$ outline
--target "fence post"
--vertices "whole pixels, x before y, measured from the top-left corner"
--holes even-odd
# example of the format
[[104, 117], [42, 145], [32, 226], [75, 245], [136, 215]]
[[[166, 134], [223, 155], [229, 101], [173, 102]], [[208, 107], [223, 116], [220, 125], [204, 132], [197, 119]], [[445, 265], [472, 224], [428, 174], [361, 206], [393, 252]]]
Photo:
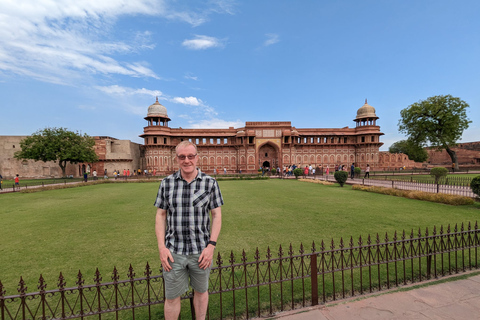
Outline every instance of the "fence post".
[[191, 316], [192, 318], [190, 319], [194, 319], [196, 318], [195, 314], [195, 310], [193, 302], [193, 295], [191, 295], [189, 299], [190, 303], [191, 312]]
[[439, 183], [437, 183], [437, 193], [439, 193]]
[[311, 263], [310, 261], [311, 267], [311, 290], [312, 302], [312, 306], [314, 306], [318, 305], [318, 279], [317, 275], [318, 271], [317, 264], [317, 256], [315, 252], [310, 255], [311, 259]]

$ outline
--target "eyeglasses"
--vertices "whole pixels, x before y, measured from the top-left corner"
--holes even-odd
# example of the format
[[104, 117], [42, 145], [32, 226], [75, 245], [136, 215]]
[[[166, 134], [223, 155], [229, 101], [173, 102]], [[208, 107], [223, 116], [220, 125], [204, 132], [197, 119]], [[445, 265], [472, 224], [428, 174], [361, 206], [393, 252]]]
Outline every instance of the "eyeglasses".
[[196, 159], [194, 158], [198, 155], [196, 154], [193, 155], [186, 155], [188, 156], [182, 155], [177, 155], [178, 159], [181, 160], [185, 160], [187, 158], [190, 160]]

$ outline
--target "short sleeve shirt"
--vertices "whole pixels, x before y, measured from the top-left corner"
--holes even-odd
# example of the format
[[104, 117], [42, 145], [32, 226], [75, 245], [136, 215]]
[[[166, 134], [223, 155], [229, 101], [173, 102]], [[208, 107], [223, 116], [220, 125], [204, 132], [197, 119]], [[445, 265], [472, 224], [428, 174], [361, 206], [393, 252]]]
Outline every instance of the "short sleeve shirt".
[[210, 237], [210, 211], [223, 205], [223, 198], [216, 180], [197, 169], [198, 173], [195, 179], [189, 183], [182, 178], [179, 171], [163, 179], [160, 185], [154, 206], [167, 211], [166, 223], [165, 242], [166, 247], [174, 253], [183, 255], [198, 254], [206, 247]]

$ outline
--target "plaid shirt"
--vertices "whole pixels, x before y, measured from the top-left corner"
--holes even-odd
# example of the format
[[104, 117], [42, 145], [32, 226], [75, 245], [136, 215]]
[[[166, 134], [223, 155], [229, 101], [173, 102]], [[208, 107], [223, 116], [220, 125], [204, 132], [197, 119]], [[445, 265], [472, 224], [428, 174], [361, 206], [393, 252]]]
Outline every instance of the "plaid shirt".
[[165, 243], [166, 247], [176, 254], [188, 255], [201, 253], [210, 239], [210, 211], [224, 204], [223, 199], [218, 184], [216, 180], [197, 169], [198, 173], [196, 177], [192, 182], [188, 183], [181, 177], [180, 170], [162, 180], [158, 192], [154, 206], [167, 211], [167, 225], [165, 235]]

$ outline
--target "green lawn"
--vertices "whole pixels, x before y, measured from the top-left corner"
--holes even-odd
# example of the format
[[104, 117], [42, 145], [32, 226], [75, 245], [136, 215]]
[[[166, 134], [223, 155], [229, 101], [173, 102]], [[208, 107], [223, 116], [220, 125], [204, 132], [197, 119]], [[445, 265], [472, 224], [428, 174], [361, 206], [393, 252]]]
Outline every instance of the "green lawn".
[[[154, 229], [155, 208], [153, 204], [159, 183], [131, 183], [127, 184], [105, 184], [86, 187], [40, 192], [28, 194], [17, 193], [0, 195], [0, 280], [7, 290], [7, 296], [15, 293], [21, 275], [31, 291], [35, 291], [39, 275], [43, 274], [49, 289], [55, 288], [60, 271], [66, 277], [67, 287], [75, 285], [76, 276], [79, 270], [85, 275], [86, 283], [92, 283], [95, 270], [98, 266], [105, 282], [109, 280], [114, 266], [118, 267], [122, 279], [126, 279], [127, 269], [131, 263], [137, 275], [141, 277], [147, 260], [158, 275], [159, 264]], [[479, 205], [456, 207], [351, 190], [350, 187], [327, 186], [290, 180], [271, 180], [219, 181], [225, 201], [222, 229], [217, 248], [226, 262], [231, 251], [235, 252], [238, 262], [243, 249], [247, 254], [248, 259], [252, 260], [257, 246], [263, 259], [269, 246], [276, 256], [280, 244], [287, 252], [290, 242], [297, 253], [302, 242], [308, 252], [313, 241], [319, 246], [322, 239], [329, 245], [332, 238], [338, 241], [342, 236], [347, 243], [352, 235], [356, 243], [359, 236], [375, 235], [379, 233], [383, 239], [386, 232], [418, 230], [443, 225], [475, 222], [480, 216]]]

